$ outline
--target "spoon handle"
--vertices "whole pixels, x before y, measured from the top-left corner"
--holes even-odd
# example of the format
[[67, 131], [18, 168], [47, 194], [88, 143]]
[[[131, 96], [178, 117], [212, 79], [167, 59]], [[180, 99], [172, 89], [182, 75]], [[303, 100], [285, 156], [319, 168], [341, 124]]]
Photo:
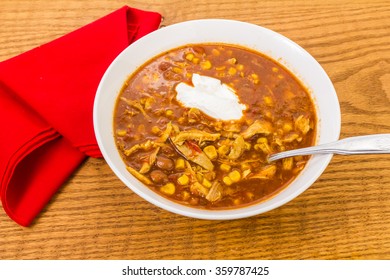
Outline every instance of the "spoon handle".
[[390, 153], [390, 134], [372, 134], [374, 135], [359, 136], [347, 138], [333, 142], [305, 148], [282, 152], [274, 154], [269, 156], [268, 161], [272, 161], [277, 160], [283, 158], [302, 155], [321, 154], [330, 154], [328, 153], [345, 155], [354, 154], [383, 154]]

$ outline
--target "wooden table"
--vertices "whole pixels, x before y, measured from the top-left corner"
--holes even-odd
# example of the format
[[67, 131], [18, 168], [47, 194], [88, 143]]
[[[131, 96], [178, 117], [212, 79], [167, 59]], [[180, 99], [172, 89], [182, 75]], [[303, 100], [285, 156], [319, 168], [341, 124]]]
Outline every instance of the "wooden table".
[[[158, 208], [140, 198], [119, 181], [103, 159], [88, 159], [59, 191], [32, 226], [27, 228], [20, 227], [0, 210], [0, 259], [390, 259], [390, 155], [368, 156], [335, 156], [325, 172], [315, 184], [296, 199], [284, 206], [259, 216], [233, 221], [205, 221], [179, 216]], [[186, 20], [205, 18], [224, 18], [245, 21], [267, 27], [288, 37], [309, 51], [325, 69], [333, 82], [339, 97], [342, 115], [341, 138], [372, 133], [390, 133], [390, 3], [386, 1], [353, 1], [349, 4], [340, 4], [338, 0], [288, 1], [225, 0], [221, 1], [209, 0], [191, 1], [169, 0], [117, 1], [82, 1], [70, 0], [62, 1], [40, 0], [35, 1], [1, 0], [0, 5], [0, 60], [6, 59], [61, 36], [102, 16], [124, 5], [160, 12], [165, 17], [164, 26]]]

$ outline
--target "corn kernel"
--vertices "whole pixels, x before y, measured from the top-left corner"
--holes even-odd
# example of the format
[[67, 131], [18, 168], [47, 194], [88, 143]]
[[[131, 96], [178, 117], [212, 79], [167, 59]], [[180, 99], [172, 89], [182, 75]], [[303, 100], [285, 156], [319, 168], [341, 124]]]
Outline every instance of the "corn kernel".
[[242, 64], [237, 64], [236, 67], [237, 70], [242, 71], [244, 69], [244, 65]]
[[187, 191], [183, 191], [181, 194], [182, 200], [187, 201], [191, 196], [189, 192]]
[[185, 168], [185, 162], [183, 158], [178, 158], [175, 163], [175, 169], [178, 170], [184, 170]]
[[198, 64], [200, 60], [198, 57], [194, 57], [192, 60], [192, 61], [194, 64]]
[[236, 74], [237, 73], [237, 69], [233, 67], [230, 67], [228, 71], [228, 74], [231, 75], [231, 76]]
[[250, 75], [250, 78], [254, 84], [259, 84], [260, 80], [259, 82], [259, 78], [257, 74], [253, 73]]
[[212, 185], [210, 181], [205, 178], [203, 178], [202, 185], [206, 187], [207, 188], [211, 188]]
[[172, 183], [167, 183], [167, 184], [161, 187], [160, 190], [163, 193], [167, 195], [173, 195], [175, 192], [175, 185]]
[[231, 166], [227, 164], [223, 163], [220, 165], [220, 169], [225, 172], [229, 172], [231, 170]]
[[241, 175], [239, 171], [237, 170], [235, 170], [231, 172], [228, 175], [228, 176], [231, 180], [231, 181], [235, 183], [239, 181], [240, 181], [241, 177]]
[[203, 150], [203, 151], [207, 156], [210, 160], [215, 160], [218, 156], [217, 152], [214, 146], [212, 145], [208, 145], [210, 146], [206, 146]]
[[157, 126], [153, 126], [151, 130], [152, 133], [156, 135], [158, 135], [161, 131], [159, 127]]
[[250, 200], [253, 200], [254, 198], [254, 194], [251, 192], [247, 192], [245, 193], [246, 197]]
[[233, 200], [234, 205], [240, 205], [241, 203], [241, 199], [239, 198], [237, 198]]
[[121, 129], [116, 131], [117, 136], [118, 136], [122, 137], [126, 135], [127, 131], [126, 133], [126, 130]]
[[187, 72], [186, 75], [187, 78], [191, 78], [192, 77], [192, 73]]
[[231, 58], [226, 61], [230, 64], [236, 64], [237, 63], [237, 59], [235, 58]]
[[283, 128], [282, 128], [284, 132], [290, 132], [293, 128], [292, 124], [290, 123], [284, 123], [283, 126]]
[[169, 109], [165, 111], [166, 118], [167, 117], [172, 117], [174, 113], [173, 110]]
[[220, 54], [219, 50], [215, 49], [214, 50], [213, 48], [212, 53], [214, 56], [219, 56]]
[[218, 154], [223, 156], [226, 155], [229, 150], [229, 147], [227, 145], [223, 145], [219, 147], [218, 150]]
[[192, 61], [194, 58], [194, 54], [192, 53], [187, 53], [185, 57], [187, 60]]
[[178, 178], [177, 181], [179, 184], [183, 186], [188, 184], [189, 182], [189, 177], [185, 174], [184, 174]]
[[227, 176], [225, 176], [224, 178], [223, 176], [223, 181], [225, 185], [229, 186], [233, 184], [232, 180]]
[[266, 96], [262, 99], [264, 99], [264, 103], [268, 106], [272, 106], [274, 105], [273, 100], [270, 96]]
[[268, 139], [264, 137], [260, 137], [262, 138], [258, 138], [256, 142], [259, 143], [268, 143]]
[[200, 65], [203, 70], [207, 70], [211, 69], [212, 65], [210, 61], [208, 60], [204, 61], [203, 60], [200, 64]]

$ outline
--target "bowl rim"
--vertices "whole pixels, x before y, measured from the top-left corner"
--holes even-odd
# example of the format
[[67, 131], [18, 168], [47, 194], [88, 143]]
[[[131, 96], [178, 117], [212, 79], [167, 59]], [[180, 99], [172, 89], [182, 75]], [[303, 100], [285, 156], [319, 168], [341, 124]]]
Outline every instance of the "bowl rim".
[[[236, 27], [240, 30], [247, 30], [256, 31], [255, 35], [269, 37], [291, 49], [301, 59], [315, 69], [326, 87], [330, 105], [332, 105], [332, 129], [330, 139], [324, 141], [333, 141], [338, 140], [341, 128], [341, 119], [340, 106], [336, 92], [330, 79], [320, 64], [304, 49], [297, 44], [281, 34], [264, 27], [247, 22], [225, 19], [201, 19], [181, 22], [159, 29], [146, 35], [124, 49], [113, 61], [103, 75], [96, 92], [93, 110], [93, 123], [97, 142], [104, 158], [109, 166], [115, 174], [128, 188], [147, 201], [161, 208], [174, 213], [193, 218], [213, 220], [227, 220], [244, 218], [264, 213], [285, 204], [298, 196], [311, 186], [322, 174], [332, 159], [332, 155], [316, 155], [312, 156], [302, 172], [285, 188], [265, 201], [237, 208], [218, 210], [220, 209], [207, 210], [186, 206], [168, 199], [156, 193], [141, 183], [128, 173], [124, 175], [123, 168], [118, 167], [118, 157], [119, 153], [115, 146], [116, 156], [112, 154], [112, 143], [107, 143], [107, 127], [102, 124], [102, 109], [107, 98], [111, 101], [116, 100], [119, 93], [118, 89], [115, 90], [115, 98], [104, 96], [107, 89], [111, 90], [110, 86], [113, 81], [112, 74], [123, 66], [124, 61], [128, 60], [132, 52], [145, 50], [145, 45], [151, 49], [155, 48], [155, 56], [161, 53], [161, 48], [166, 50], [173, 49], [170, 45], [175, 44], [177, 48], [185, 44], [167, 41], [164, 46], [154, 47], [152, 43], [165, 37], [169, 34], [174, 37], [172, 34], [185, 34], [182, 30], [188, 30], [200, 32], [207, 32], [198, 30], [205, 27], [218, 29], [219, 28]], [[266, 52], [265, 54], [284, 66], [302, 83], [306, 86], [308, 82], [302, 78], [291, 65], [291, 61]], [[304, 182], [300, 182], [301, 186], [294, 189], [290, 188], [307, 169], [312, 173]], [[324, 122], [319, 117], [319, 108], [318, 99], [313, 96], [316, 107], [318, 123], [317, 138], [320, 138], [320, 128]], [[111, 141], [114, 142], [112, 119], [114, 106], [111, 111], [111, 127], [109, 128]], [[219, 43], [230, 43], [225, 41], [202, 40], [198, 42]], [[141, 65], [132, 66], [133, 70], [124, 75], [127, 77]], [[257, 47], [242, 45], [260, 52]], [[119, 78], [114, 79], [114, 83], [118, 83]], [[321, 139], [317, 139], [317, 144], [321, 144]], [[309, 170], [312, 165], [317, 167]], [[122, 80], [122, 86], [126, 79]], [[145, 62], [153, 57], [149, 57]]]

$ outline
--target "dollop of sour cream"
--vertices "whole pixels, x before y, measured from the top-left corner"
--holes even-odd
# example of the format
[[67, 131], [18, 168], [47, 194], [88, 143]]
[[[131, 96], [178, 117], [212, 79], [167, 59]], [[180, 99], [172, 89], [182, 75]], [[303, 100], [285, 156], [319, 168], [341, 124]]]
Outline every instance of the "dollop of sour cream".
[[193, 73], [192, 79], [193, 87], [183, 82], [179, 83], [175, 88], [177, 93], [176, 98], [183, 106], [200, 109], [204, 113], [214, 118], [224, 120], [239, 120], [243, 115], [243, 111], [248, 107], [241, 103], [234, 89], [223, 83], [218, 79]]

